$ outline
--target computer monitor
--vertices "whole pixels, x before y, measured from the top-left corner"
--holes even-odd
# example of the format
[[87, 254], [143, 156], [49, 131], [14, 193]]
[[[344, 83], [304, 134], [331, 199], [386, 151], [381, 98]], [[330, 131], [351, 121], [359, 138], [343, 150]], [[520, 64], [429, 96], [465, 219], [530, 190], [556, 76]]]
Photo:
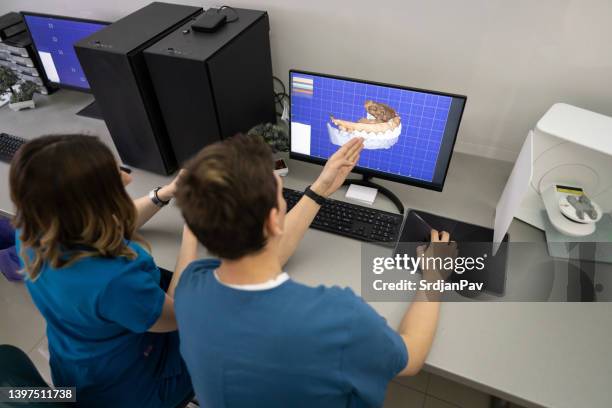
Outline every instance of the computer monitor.
[[353, 137], [364, 137], [364, 148], [354, 171], [363, 175], [365, 180], [375, 177], [435, 190], [442, 191], [466, 100], [465, 96], [309, 72], [291, 70], [289, 79], [291, 93], [290, 158], [322, 164], [343, 144]]
[[[80, 64], [74, 49], [74, 43], [104, 28], [111, 23], [99, 21], [77, 18], [27, 12], [21, 12], [41, 66], [47, 79], [50, 83], [59, 87], [86, 92], [91, 92], [89, 84]], [[79, 115], [101, 118], [95, 102], [78, 113]]]

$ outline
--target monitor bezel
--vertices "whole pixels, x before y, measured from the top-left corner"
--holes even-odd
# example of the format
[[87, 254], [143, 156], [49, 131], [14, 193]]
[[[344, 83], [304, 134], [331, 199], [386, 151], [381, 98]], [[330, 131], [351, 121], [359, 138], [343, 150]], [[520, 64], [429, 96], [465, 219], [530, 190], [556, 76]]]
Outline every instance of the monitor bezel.
[[59, 82], [52, 81], [47, 77], [46, 72], [42, 64], [37, 47], [28, 26], [24, 16], [46, 17], [51, 18], [68, 20], [72, 21], [105, 25], [106, 26], [112, 24], [112, 22], [76, 17], [33, 12], [25, 11], [21, 11], [22, 18], [26, 27], [26, 30], [32, 42], [32, 46], [34, 51], [34, 57], [41, 68], [42, 75], [44, 75], [45, 83], [50, 84], [55, 88], [73, 90], [82, 92], [92, 94], [91, 88], [85, 88], [71, 85], [63, 84]]
[[[288, 84], [290, 103], [292, 98], [291, 85], [291, 78], [293, 73], [324, 77], [329, 78], [356, 82], [399, 89], [426, 93], [463, 99], [463, 104], [459, 118], [459, 123], [456, 131], [453, 137], [451, 153], [444, 171], [444, 176], [441, 183], [428, 182], [407, 177], [388, 173], [363, 167], [357, 166], [351, 172], [360, 174], [366, 177], [373, 177], [441, 192], [443, 190], [454, 151], [457, 138], [461, 124], [467, 101], [467, 96], [463, 95], [392, 84], [360, 79], [330, 74], [319, 73], [296, 69], [289, 69], [289, 75]], [[324, 165], [328, 160], [293, 152], [291, 146], [291, 113], [289, 116], [289, 158], [316, 164]]]

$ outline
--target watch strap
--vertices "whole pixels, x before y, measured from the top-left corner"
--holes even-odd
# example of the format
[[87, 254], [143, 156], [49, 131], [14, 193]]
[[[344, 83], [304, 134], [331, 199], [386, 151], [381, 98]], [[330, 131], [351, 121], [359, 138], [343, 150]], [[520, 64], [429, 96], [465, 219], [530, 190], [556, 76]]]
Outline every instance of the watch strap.
[[309, 186], [304, 190], [304, 195], [310, 198], [318, 204], [322, 206], [327, 202], [326, 198], [312, 191], [311, 186]]
[[159, 198], [158, 193], [158, 192], [161, 188], [162, 187], [157, 187], [149, 192], [149, 197], [155, 206], [160, 207], [160, 208], [166, 206], [171, 201], [164, 201]]

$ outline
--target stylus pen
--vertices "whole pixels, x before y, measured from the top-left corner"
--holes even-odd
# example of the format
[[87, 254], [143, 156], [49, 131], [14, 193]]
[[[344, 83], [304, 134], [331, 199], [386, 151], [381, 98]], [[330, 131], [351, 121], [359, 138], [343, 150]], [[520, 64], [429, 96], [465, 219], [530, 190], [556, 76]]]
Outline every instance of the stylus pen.
[[[413, 212], [414, 216], [420, 220], [430, 231], [433, 230], [435, 229], [429, 225], [422, 217], [415, 212]], [[456, 243], [456, 241], [454, 240], [450, 240], [450, 243]], [[449, 233], [450, 235], [450, 232]]]
[[433, 229], [419, 214], [415, 212], [413, 212], [413, 215], [419, 219], [429, 230], [433, 230]]

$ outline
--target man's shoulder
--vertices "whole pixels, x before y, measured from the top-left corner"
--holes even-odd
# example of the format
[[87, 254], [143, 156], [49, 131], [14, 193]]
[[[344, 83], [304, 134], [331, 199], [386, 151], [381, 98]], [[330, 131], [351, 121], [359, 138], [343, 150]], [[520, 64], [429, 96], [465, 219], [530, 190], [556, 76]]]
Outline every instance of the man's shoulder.
[[[329, 310], [334, 310], [336, 314], [343, 312], [349, 313], [354, 311], [359, 303], [364, 303], [360, 296], [355, 294], [351, 288], [345, 287], [319, 285], [314, 287], [308, 286], [292, 281], [294, 289], [302, 294], [301, 298], [308, 298], [310, 305], [317, 305]], [[301, 296], [296, 296], [297, 300]]]
[[213, 272], [220, 266], [220, 260], [208, 258], [206, 259], [201, 259], [191, 262], [183, 271], [176, 289], [176, 292], [182, 292], [191, 288], [195, 288], [197, 284], [211, 277]]
[[203, 259], [199, 259], [192, 262], [186, 267], [183, 273], [183, 276], [188, 275], [192, 275], [196, 276], [200, 275], [204, 275], [217, 269], [221, 265], [220, 260], [212, 258], [205, 258]]
[[313, 288], [315, 292], [331, 301], [345, 303], [350, 303], [359, 297], [353, 292], [351, 288], [347, 287], [333, 286], [328, 286], [320, 285]]
[[385, 321], [362, 297], [357, 294], [349, 287], [340, 287], [338, 286], [326, 287], [322, 285], [311, 288], [317, 295], [313, 295], [313, 304], [317, 304], [322, 308], [333, 312], [328, 314], [349, 322], [350, 325], [363, 323], [367, 321], [372, 323], [376, 322]]

